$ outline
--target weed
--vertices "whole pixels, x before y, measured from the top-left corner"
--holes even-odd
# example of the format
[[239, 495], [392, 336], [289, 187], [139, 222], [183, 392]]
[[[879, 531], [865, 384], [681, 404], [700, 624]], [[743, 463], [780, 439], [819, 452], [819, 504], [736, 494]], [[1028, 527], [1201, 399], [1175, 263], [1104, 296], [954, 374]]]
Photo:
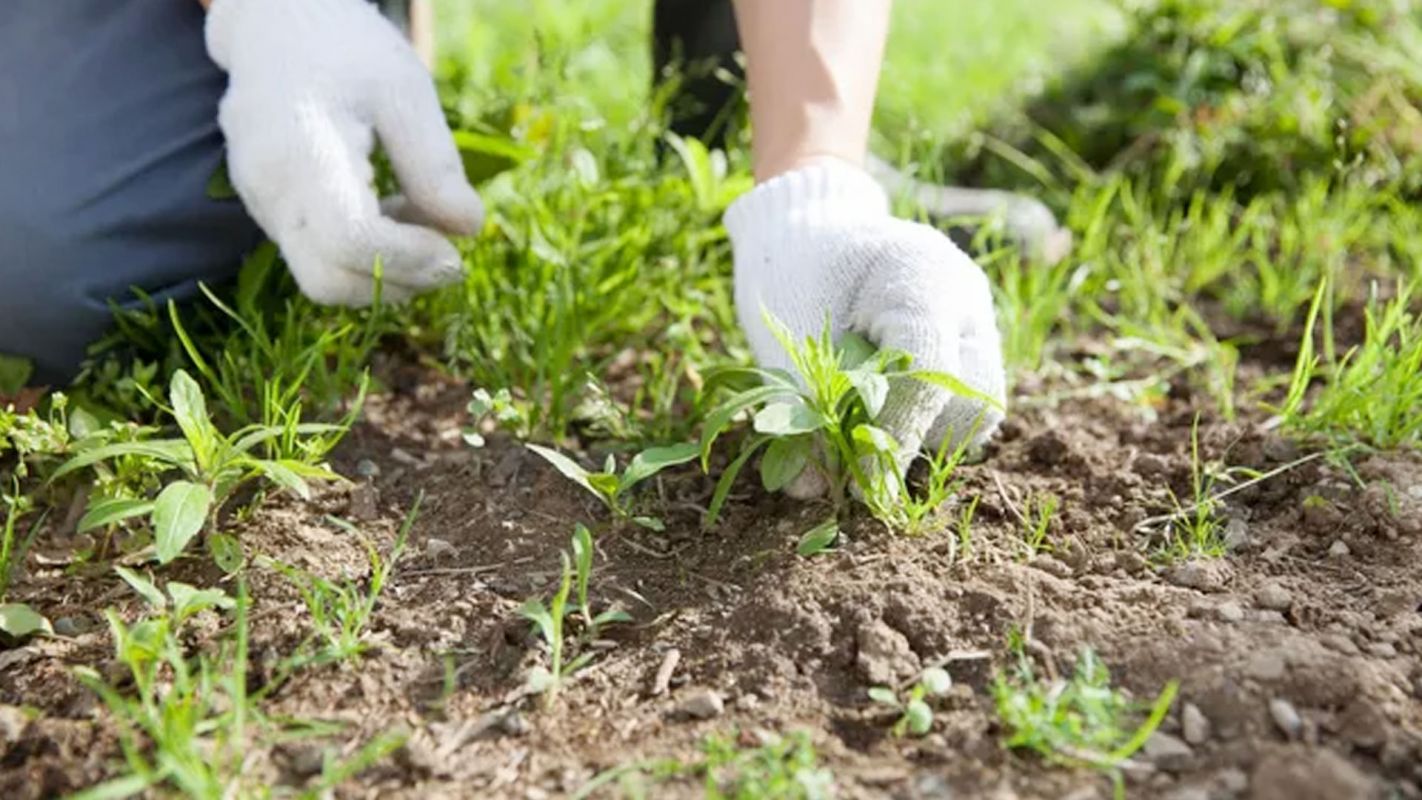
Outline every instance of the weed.
[[[242, 587], [236, 600], [217, 590], [195, 590], [182, 584], [169, 584], [167, 597], [148, 580], [128, 571], [119, 573], [150, 605], [155, 614], [129, 626], [111, 608], [106, 615], [114, 642], [116, 661], [125, 669], [133, 683], [135, 698], [127, 697], [105, 681], [95, 669], [76, 667], [76, 677], [99, 696], [117, 725], [127, 773], [89, 790], [87, 797], [128, 796], [165, 783], [190, 797], [218, 799], [239, 791], [251, 712], [247, 686], [247, 598]], [[206, 608], [234, 609], [236, 637], [217, 657], [202, 656], [189, 661], [179, 637], [185, 619]]]
[[953, 685], [947, 671], [939, 667], [932, 667], [925, 670], [904, 695], [892, 688], [880, 686], [868, 690], [869, 697], [875, 702], [898, 712], [900, 716], [892, 727], [893, 736], [901, 737], [908, 733], [919, 737], [930, 731], [933, 721], [933, 711], [926, 698], [946, 695]]
[[959, 514], [956, 527], [957, 545], [957, 557], [961, 559], [971, 558], [972, 550], [972, 525], [981, 497], [976, 495], [964, 504]]
[[213, 524], [226, 501], [243, 485], [261, 479], [304, 498], [310, 497], [309, 479], [337, 479], [333, 473], [310, 462], [291, 459], [272, 460], [255, 457], [250, 453], [265, 443], [287, 436], [325, 436], [345, 429], [329, 424], [301, 424], [291, 420], [282, 427], [249, 426], [229, 435], [222, 435], [209, 418], [201, 388], [184, 370], [173, 374], [169, 391], [170, 411], [184, 438], [143, 440], [108, 444], [83, 450], [55, 471], [52, 480], [86, 467], [131, 457], [143, 458], [154, 475], [176, 469], [183, 478], [167, 483], [155, 498], [121, 496], [93, 499], [79, 525], [80, 532], [107, 527], [131, 518], [147, 516], [154, 531], [156, 557], [164, 565], [179, 556], [198, 533]]
[[[574, 645], [585, 645], [591, 642], [605, 625], [630, 619], [624, 612], [614, 609], [594, 615], [588, 598], [593, 552], [593, 543], [590, 531], [578, 524], [572, 539], [573, 559], [565, 552], [560, 553], [562, 564], [560, 586], [546, 605], [542, 599], [529, 598], [519, 610], [522, 616], [531, 621], [549, 649], [548, 666], [537, 665], [528, 673], [527, 684], [531, 691], [543, 695], [545, 706], [552, 707], [562, 687], [571, 676], [591, 662], [596, 652], [582, 647], [577, 655], [569, 658], [565, 622], [575, 609], [581, 616], [584, 624], [582, 634]], [[570, 606], [570, 599], [576, 586], [577, 609]]]
[[687, 765], [672, 759], [633, 763], [611, 769], [599, 774], [573, 794], [574, 800], [582, 800], [616, 781], [623, 797], [642, 799], [661, 796], [655, 785], [674, 779], [700, 776], [703, 782], [702, 793], [709, 800], [827, 800], [835, 796], [833, 775], [818, 763], [818, 756], [808, 734], [795, 732], [785, 736], [760, 734], [760, 743], [754, 746], [741, 746], [737, 736], [707, 736], [702, 745], [703, 758]]
[[[1395, 296], [1385, 303], [1379, 298], [1375, 286], [1366, 310], [1363, 343], [1338, 356], [1331, 321], [1329, 281], [1320, 282], [1308, 312], [1298, 358], [1283, 408], [1279, 412], [1288, 427], [1301, 433], [1321, 435], [1340, 445], [1358, 442], [1386, 450], [1422, 442], [1422, 318], [1413, 309], [1413, 286], [1399, 283]], [[1317, 355], [1315, 339], [1321, 311], [1323, 356]], [[1308, 398], [1308, 387], [1317, 380], [1323, 384]]]
[[[357, 657], [370, 648], [367, 638], [370, 621], [393, 570], [404, 551], [422, 501], [422, 496], [417, 498], [401, 525], [389, 555], [382, 558], [376, 548], [349, 523], [335, 518], [327, 519], [361, 540], [366, 549], [370, 572], [364, 581], [329, 581], [273, 559], [263, 558], [259, 562], [277, 571], [298, 590], [316, 629], [294, 658], [293, 665], [337, 663]], [[314, 638], [314, 649], [309, 645]]]
[[[999, 403], [946, 374], [912, 369], [909, 355], [888, 350], [875, 351], [862, 337], [846, 335], [839, 349], [830, 339], [828, 325], [819, 337], [807, 337], [802, 345], [795, 343], [787, 329], [774, 318], [766, 319], [793, 361], [805, 388], [788, 371], [742, 367], [721, 373], [722, 380], [749, 379], [757, 385], [738, 391], [707, 415], [701, 439], [702, 464], [708, 471], [711, 448], [739, 414], [754, 409], [754, 434], [744, 442], [740, 453], [720, 476], [707, 516], [706, 525], [714, 525], [738, 473], [753, 454], [765, 447], [759, 470], [763, 486], [769, 491], [781, 490], [808, 470], [825, 479], [836, 516], [846, 507], [851, 487], [876, 518], [900, 529], [910, 523], [904, 500], [908, 491], [900, 474], [898, 446], [889, 433], [873, 424], [887, 398], [892, 380], [920, 380], [997, 407]], [[939, 460], [935, 483], [941, 490], [961, 455], [961, 449], [950, 460]], [[913, 507], [920, 519], [927, 514], [924, 504]]]
[[1059, 498], [1051, 494], [1038, 494], [1029, 499], [1023, 522], [1022, 535], [1028, 557], [1051, 551], [1053, 548], [1048, 539], [1049, 532], [1060, 504]]
[[927, 461], [928, 474], [920, 492], [905, 492], [901, 501], [901, 513], [902, 529], [913, 536], [927, 531], [936, 512], [951, 498], [957, 494], [961, 482], [956, 479], [957, 469], [968, 453], [968, 446], [974, 437], [971, 433], [961, 440], [957, 447], [950, 449], [951, 440], [945, 440]]
[[618, 474], [615, 456], [609, 454], [601, 471], [597, 472], [588, 471], [570, 458], [552, 449], [533, 444], [526, 445], [551, 464], [561, 473], [599, 499], [617, 520], [627, 520], [654, 530], [663, 530], [664, 524], [656, 517], [634, 514], [629, 493], [634, 487], [667, 468], [695, 460], [699, 447], [689, 443], [650, 448], [636, 454], [622, 473]]
[[1091, 649], [1083, 649], [1070, 679], [1046, 681], [1037, 678], [1021, 646], [1014, 648], [1017, 662], [1011, 677], [999, 673], [991, 688], [997, 712], [1007, 733], [1006, 747], [1032, 751], [1051, 762], [1074, 767], [1091, 767], [1109, 774], [1114, 782], [1117, 797], [1124, 796], [1120, 766], [1144, 745], [1168, 712], [1178, 688], [1174, 680], [1166, 685], [1151, 707], [1145, 720], [1132, 729], [1132, 720], [1139, 706], [1110, 685], [1110, 673]]
[[1165, 555], [1172, 560], [1201, 556], [1216, 557], [1224, 554], [1223, 528], [1218, 511], [1219, 501], [1214, 495], [1215, 475], [1201, 459], [1199, 445], [1199, 415], [1197, 414], [1191, 427], [1191, 503], [1183, 505], [1172, 490], [1171, 497], [1176, 510]]
[[476, 389], [467, 409], [472, 421], [463, 434], [465, 442], [472, 447], [481, 448], [487, 443], [480, 429], [484, 421], [489, 421], [498, 428], [512, 431], [517, 436], [521, 438], [528, 435], [528, 424], [526, 415], [517, 405], [508, 389], [501, 389], [492, 395], [486, 389]]

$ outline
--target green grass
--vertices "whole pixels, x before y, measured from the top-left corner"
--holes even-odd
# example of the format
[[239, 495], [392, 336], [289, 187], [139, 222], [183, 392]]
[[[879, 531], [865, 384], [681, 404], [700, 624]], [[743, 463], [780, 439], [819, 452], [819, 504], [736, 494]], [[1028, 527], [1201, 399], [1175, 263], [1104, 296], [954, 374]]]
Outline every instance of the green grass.
[[666, 759], [628, 764], [601, 773], [574, 793], [575, 800], [591, 797], [604, 788], [615, 786], [620, 797], [631, 799], [659, 797], [663, 785], [670, 781], [700, 777], [703, 796], [708, 800], [827, 800], [835, 796], [833, 774], [818, 763], [818, 756], [808, 734], [795, 732], [781, 737], [760, 732], [758, 745], [741, 744], [742, 737], [731, 735], [710, 735], [702, 743], [702, 758], [689, 763]]
[[1109, 672], [1092, 650], [1084, 648], [1070, 677], [1052, 680], [1037, 676], [1023, 650], [1015, 647], [1016, 664], [1010, 672], [996, 676], [991, 692], [1006, 735], [1005, 744], [1008, 748], [1030, 751], [1055, 764], [1099, 769], [1112, 777], [1117, 798], [1125, 796], [1120, 766], [1141, 748], [1161, 723], [1175, 698], [1177, 684], [1169, 683], [1150, 706], [1144, 719], [1140, 719], [1141, 706], [1111, 685]]

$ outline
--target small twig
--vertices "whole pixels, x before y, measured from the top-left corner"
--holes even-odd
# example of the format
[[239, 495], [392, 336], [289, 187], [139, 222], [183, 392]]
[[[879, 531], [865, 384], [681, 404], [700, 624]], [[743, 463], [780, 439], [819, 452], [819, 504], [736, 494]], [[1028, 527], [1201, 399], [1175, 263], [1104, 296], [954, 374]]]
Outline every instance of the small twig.
[[650, 690], [650, 696], [655, 697], [665, 694], [668, 690], [671, 679], [681, 659], [681, 650], [672, 647], [665, 655], [654, 677]]
[[1003, 482], [999, 473], [994, 469], [991, 474], [999, 494], [1007, 510], [1025, 527], [1031, 527], [1025, 516], [1011, 499]]

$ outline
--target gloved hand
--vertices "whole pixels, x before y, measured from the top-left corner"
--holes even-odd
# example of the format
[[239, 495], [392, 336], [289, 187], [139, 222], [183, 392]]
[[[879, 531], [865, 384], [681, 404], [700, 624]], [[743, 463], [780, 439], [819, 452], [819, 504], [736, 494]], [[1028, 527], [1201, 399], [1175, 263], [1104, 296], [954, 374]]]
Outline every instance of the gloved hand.
[[[398, 31], [364, 0], [214, 0], [206, 25], [206, 43], [212, 59], [230, 75], [229, 89], [221, 104], [219, 122], [227, 141], [229, 175], [252, 217], [281, 249], [302, 291], [318, 303], [366, 305], [372, 300], [376, 260], [383, 264], [383, 297], [396, 301], [461, 278], [459, 252], [440, 234], [476, 234], [483, 221], [483, 205], [467, 179], [428, 73]], [[369, 159], [377, 136], [389, 156], [404, 195], [381, 205], [373, 187], [374, 172]]]
[[[851, 329], [879, 346], [911, 353], [914, 368], [950, 373], [987, 396], [1003, 399], [1006, 392], [1000, 339], [989, 282], [980, 268], [943, 234], [930, 226], [893, 218], [885, 192], [866, 172], [844, 162], [827, 161], [773, 178], [733, 203], [724, 217], [734, 250], [736, 312], [759, 364], [796, 372], [784, 350], [766, 324], [763, 310], [785, 324], [798, 342], [823, 331], [827, 313], [834, 339]], [[888, 431], [900, 445], [900, 469], [905, 470], [923, 446], [936, 447], [947, 437], [954, 446], [971, 432], [977, 445], [991, 436], [1003, 418], [1000, 410], [916, 380], [895, 381], [876, 424]], [[816, 494], [813, 481], [792, 483], [791, 494]]]

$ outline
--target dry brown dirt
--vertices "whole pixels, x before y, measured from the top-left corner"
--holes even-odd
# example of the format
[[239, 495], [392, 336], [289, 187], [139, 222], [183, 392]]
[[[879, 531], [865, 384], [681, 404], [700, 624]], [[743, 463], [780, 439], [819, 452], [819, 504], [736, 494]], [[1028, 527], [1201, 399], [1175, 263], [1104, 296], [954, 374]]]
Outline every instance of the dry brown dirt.
[[[1097, 772], [1065, 770], [1004, 750], [988, 687], [994, 673], [1007, 665], [1009, 632], [1027, 632], [1040, 671], [1067, 671], [1082, 646], [1094, 647], [1131, 695], [1146, 703], [1172, 678], [1181, 690], [1157, 741], [1126, 774], [1129, 796], [1178, 800], [1419, 798], [1422, 785], [1422, 457], [1405, 454], [1362, 458], [1354, 475], [1323, 459], [1311, 460], [1228, 499], [1230, 554], [1220, 559], [1165, 566], [1149, 557], [1155, 544], [1136, 525], [1190, 492], [1190, 432], [1198, 398], [1182, 387], [1149, 411], [1118, 400], [1080, 396], [1048, 407], [1019, 407], [982, 462], [964, 468], [965, 496], [980, 495], [970, 552], [957, 552], [950, 534], [893, 535], [867, 520], [851, 524], [845, 547], [810, 559], [794, 554], [798, 534], [823, 516], [825, 509], [763, 494], [748, 471], [720, 525], [708, 533], [699, 527], [713, 484], [692, 467], [673, 471], [650, 487], [647, 502], [667, 520], [666, 534], [609, 525], [596, 503], [529, 451], [504, 438], [473, 451], [458, 438], [468, 388], [427, 375], [375, 399], [334, 462], [348, 476], [367, 458], [380, 474], [326, 490], [313, 504], [276, 500], [235, 529], [247, 547], [328, 576], [365, 574], [365, 550], [325, 515], [348, 517], [385, 548], [419, 492], [424, 508], [372, 626], [377, 647], [356, 662], [302, 671], [275, 693], [266, 711], [347, 724], [335, 739], [263, 748], [250, 759], [252, 774], [279, 786], [300, 787], [318, 765], [321, 745], [346, 752], [381, 731], [402, 730], [410, 736], [401, 751], [342, 787], [341, 797], [565, 797], [602, 770], [650, 757], [694, 758], [702, 738], [714, 732], [753, 740], [763, 732], [806, 731], [847, 798], [1109, 798], [1111, 784]], [[98, 702], [70, 676], [76, 664], [107, 665], [112, 646], [99, 614], [109, 604], [134, 617], [138, 601], [110, 572], [71, 565], [62, 540], [37, 547], [14, 598], [68, 623], [70, 635], [0, 652], [0, 704], [0, 712], [0, 798], [63, 795], [114, 773], [120, 754]], [[520, 690], [526, 669], [546, 655], [517, 610], [527, 597], [550, 595], [575, 521], [599, 524], [593, 597], [630, 612], [633, 623], [609, 628], [595, 660], [548, 710]], [[865, 695], [874, 682], [910, 680], [923, 665], [945, 661], [956, 685], [927, 737], [895, 739], [890, 718]], [[270, 571], [253, 568], [253, 679], [308, 631], [299, 597]], [[1265, 471], [1296, 461], [1302, 452], [1255, 416], [1233, 423], [1201, 421], [1201, 448], [1210, 460]], [[1046, 554], [1027, 556], [1018, 517], [1029, 498], [1045, 492], [1062, 500]], [[710, 719], [689, 719], [678, 710], [707, 689], [724, 699], [724, 710]], [[220, 581], [221, 575], [191, 558], [169, 574], [192, 581]], [[695, 782], [670, 782], [651, 796], [696, 796]], [[667, 691], [653, 694], [656, 674], [673, 660]]]

